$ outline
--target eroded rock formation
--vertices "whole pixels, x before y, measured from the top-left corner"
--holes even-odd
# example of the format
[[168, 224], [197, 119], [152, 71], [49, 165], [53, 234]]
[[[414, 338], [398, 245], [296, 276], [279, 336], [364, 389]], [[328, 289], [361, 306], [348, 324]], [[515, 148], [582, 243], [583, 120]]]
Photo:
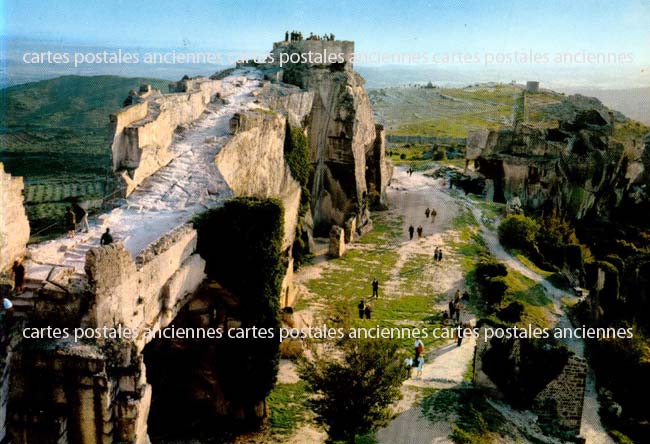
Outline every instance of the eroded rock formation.
[[23, 191], [24, 187], [22, 177], [13, 177], [4, 171], [4, 165], [0, 162], [0, 271], [3, 271], [11, 266], [16, 259], [23, 257], [26, 251], [26, 245], [29, 239], [30, 233], [29, 223], [23, 205]]
[[557, 210], [579, 220], [590, 213], [600, 216], [608, 216], [613, 209], [617, 208], [628, 194], [642, 185], [645, 167], [643, 161], [643, 145], [619, 142], [612, 136], [613, 126], [612, 116], [600, 111], [588, 110], [580, 112], [572, 121], [561, 121], [558, 128], [543, 129], [520, 124], [510, 129], [473, 131], [469, 134], [466, 155], [467, 159], [476, 161], [478, 171], [494, 182], [494, 201], [507, 202], [517, 195], [528, 210]]

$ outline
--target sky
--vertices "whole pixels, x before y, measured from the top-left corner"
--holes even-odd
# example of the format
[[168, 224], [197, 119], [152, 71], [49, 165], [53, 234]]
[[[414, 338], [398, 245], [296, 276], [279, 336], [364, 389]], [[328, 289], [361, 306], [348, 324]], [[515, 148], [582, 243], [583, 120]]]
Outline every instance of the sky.
[[[425, 53], [426, 57], [410, 64], [420, 68], [427, 63], [441, 71], [440, 77], [499, 80], [530, 78], [580, 85], [650, 86], [650, 0], [539, 0], [535, 1], [477, 0], [367, 0], [362, 2], [346, 0], [252, 0], [228, 1], [214, 0], [168, 1], [118, 0], [114, 1], [84, 0], [0, 0], [0, 45], [5, 55], [7, 50], [22, 54], [32, 41], [41, 41], [33, 50], [71, 46], [95, 48], [182, 48], [186, 51], [251, 51], [262, 55], [270, 50], [272, 42], [282, 40], [286, 30], [301, 30], [303, 35], [333, 33], [339, 39], [354, 41], [357, 54], [398, 55], [382, 65], [409, 65], [409, 55]], [[15, 61], [0, 66], [4, 74], [3, 84], [20, 83], [49, 75], [69, 73], [54, 65], [38, 70]], [[101, 68], [124, 76], [130, 67], [115, 71], [119, 67], [87, 67], [81, 74], [105, 73]], [[586, 54], [617, 56], [615, 61], [581, 63]], [[557, 54], [569, 54], [569, 62], [555, 64]], [[460, 62], [458, 57], [464, 54], [475, 56], [472, 63]], [[530, 63], [533, 55], [547, 56], [543, 63]], [[356, 67], [374, 66], [376, 58], [367, 65], [363, 60], [354, 63]], [[176, 72], [151, 72], [152, 75], [177, 76]]]
[[333, 33], [339, 38], [356, 41], [358, 51], [437, 51], [441, 52], [460, 51], [504, 52], [511, 51], [604, 51], [631, 52], [638, 63], [648, 63], [650, 59], [650, 2], [646, 0], [606, 1], [597, 0], [479, 1], [366, 0], [362, 2], [343, 0], [216, 1], [212, 0], [171, 1], [25, 0], [0, 0], [4, 35], [60, 40], [64, 42], [115, 45], [141, 45], [151, 47], [182, 47], [245, 50], [267, 50], [271, 42], [281, 39], [285, 30], [298, 29], [304, 32]]

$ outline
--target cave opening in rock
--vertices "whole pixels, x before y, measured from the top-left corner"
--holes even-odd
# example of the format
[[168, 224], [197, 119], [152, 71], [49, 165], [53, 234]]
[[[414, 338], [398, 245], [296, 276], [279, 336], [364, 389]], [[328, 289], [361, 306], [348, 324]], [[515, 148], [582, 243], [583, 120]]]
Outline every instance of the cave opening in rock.
[[182, 309], [169, 327], [160, 335], [147, 344], [143, 352], [146, 367], [147, 381], [152, 387], [152, 396], [148, 422], [148, 433], [152, 443], [162, 443], [171, 440], [219, 436], [224, 428], [219, 424], [225, 412], [223, 396], [220, 388], [218, 375], [219, 349], [219, 328], [223, 329], [224, 316], [221, 307], [221, 301], [217, 301], [208, 285], [204, 285], [189, 303]]

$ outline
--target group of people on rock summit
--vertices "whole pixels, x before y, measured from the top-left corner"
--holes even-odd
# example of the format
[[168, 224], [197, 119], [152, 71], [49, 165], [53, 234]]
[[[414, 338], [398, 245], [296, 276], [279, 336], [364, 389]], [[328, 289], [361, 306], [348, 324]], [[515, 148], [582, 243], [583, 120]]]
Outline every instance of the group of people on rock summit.
[[[302, 41], [303, 37], [302, 33], [298, 31], [293, 31], [290, 33], [286, 30], [284, 41], [292, 41], [290, 42], [298, 41]], [[305, 40], [313, 40], [334, 41], [335, 39], [334, 34], [325, 34], [322, 36], [316, 35], [312, 32]]]

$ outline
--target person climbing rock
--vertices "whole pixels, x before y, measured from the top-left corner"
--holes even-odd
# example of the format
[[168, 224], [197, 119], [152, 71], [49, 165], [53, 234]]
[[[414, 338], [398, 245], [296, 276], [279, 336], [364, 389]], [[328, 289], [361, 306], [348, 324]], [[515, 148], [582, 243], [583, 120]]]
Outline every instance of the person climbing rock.
[[379, 296], [378, 292], [379, 284], [378, 280], [375, 277], [372, 282], [372, 295], [374, 298], [378, 298]]
[[11, 270], [14, 282], [14, 291], [18, 294], [24, 292], [25, 280], [25, 268], [21, 261], [17, 260], [16, 262], [15, 260]]
[[418, 238], [421, 238], [423, 233], [423, 229], [421, 225], [419, 226], [418, 226], [417, 230]]
[[413, 226], [414, 225], [410, 225], [408, 229], [409, 234], [411, 241], [413, 238], [414, 232], [415, 230]]
[[76, 227], [76, 217], [72, 209], [72, 207], [68, 207], [65, 216], [66, 228], [68, 233], [68, 237], [72, 239], [75, 235]]
[[371, 319], [372, 312], [372, 308], [371, 304], [365, 304], [364, 310], [365, 318], [369, 320], [370, 319]]
[[364, 319], [365, 309], [365, 302], [362, 298], [358, 304], [357, 306], [358, 310], [359, 319]]
[[105, 233], [101, 236], [100, 241], [100, 245], [109, 245], [114, 242], [113, 241], [113, 237], [110, 233], [110, 228], [106, 228], [106, 229]]

